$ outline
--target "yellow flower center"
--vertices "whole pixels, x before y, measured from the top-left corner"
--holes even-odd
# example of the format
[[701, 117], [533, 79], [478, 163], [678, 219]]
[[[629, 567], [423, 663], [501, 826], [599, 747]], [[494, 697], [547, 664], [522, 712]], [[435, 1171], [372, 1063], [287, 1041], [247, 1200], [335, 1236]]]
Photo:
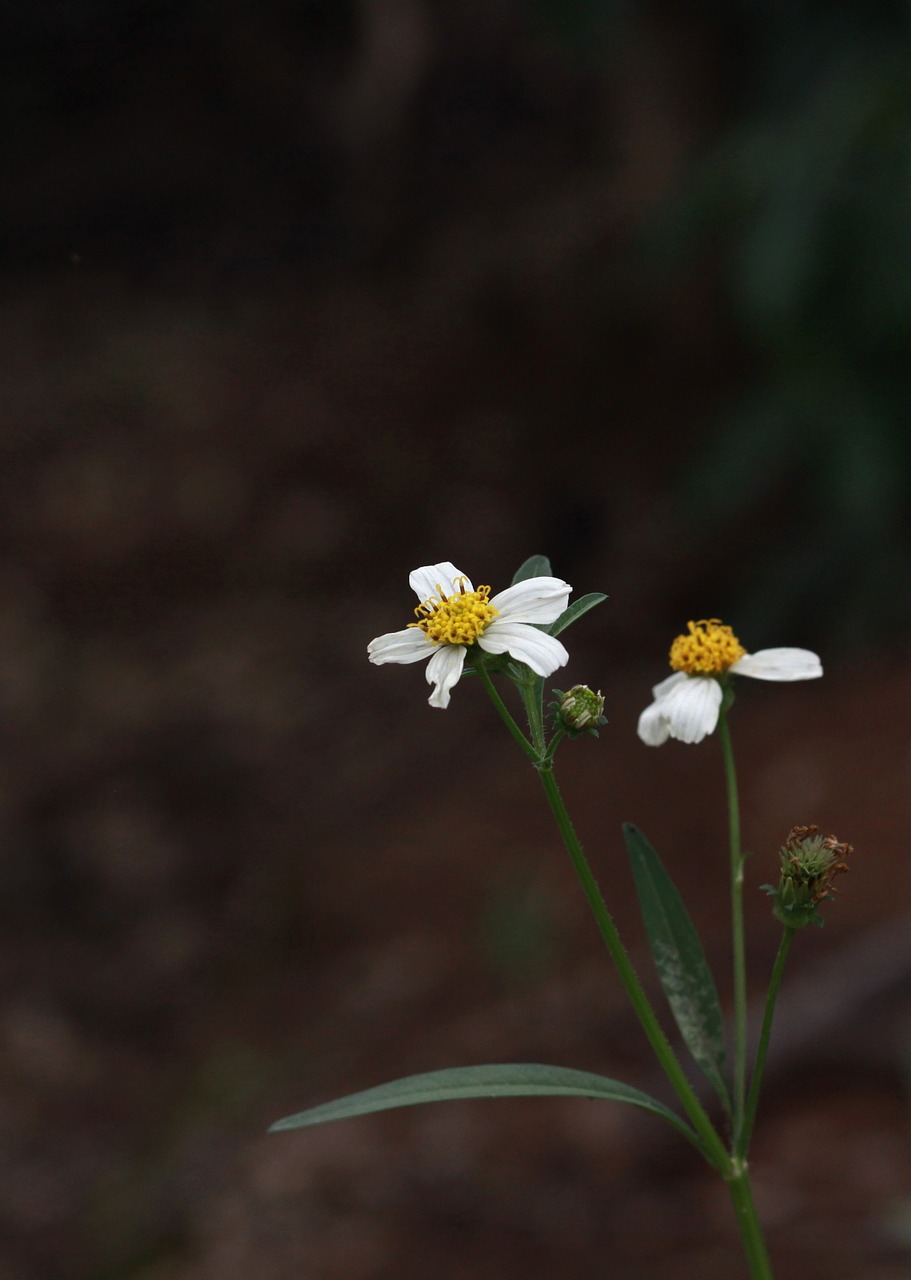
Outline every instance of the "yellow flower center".
[[472, 646], [499, 613], [488, 602], [490, 586], [481, 586], [475, 591], [466, 591], [466, 580], [460, 577], [457, 581], [460, 593], [449, 598], [444, 594], [441, 585], [437, 584], [438, 597], [432, 596], [415, 608], [419, 620], [407, 625], [419, 628], [435, 643]]
[[720, 675], [747, 652], [729, 626], [724, 625], [717, 619], [687, 622], [688, 634], [677, 636], [670, 649], [670, 664], [672, 669], [690, 674]]

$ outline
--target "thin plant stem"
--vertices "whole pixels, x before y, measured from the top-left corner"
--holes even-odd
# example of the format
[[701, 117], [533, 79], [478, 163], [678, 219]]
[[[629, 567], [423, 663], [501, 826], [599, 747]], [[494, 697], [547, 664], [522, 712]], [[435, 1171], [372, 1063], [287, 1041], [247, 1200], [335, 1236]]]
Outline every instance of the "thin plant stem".
[[529, 759], [537, 766], [540, 760], [540, 753], [518, 726], [501, 698], [484, 666], [480, 665], [478, 669], [478, 673], [494, 705], [512, 736]]
[[638, 1019], [667, 1077], [696, 1131], [703, 1153], [710, 1164], [725, 1175], [731, 1166], [730, 1157], [685, 1074], [657, 1019], [619, 936], [617, 929], [604, 901], [565, 806], [550, 764], [542, 764], [538, 770], [548, 802], [590, 908]]
[[[734, 1122], [732, 1139], [734, 1176], [728, 1177], [728, 1186], [752, 1280], [773, 1280], [771, 1265], [755, 1206], [745, 1157], [756, 1109], [761, 1081], [761, 1069], [767, 1048], [777, 984], [770, 1003], [766, 1003], [765, 1040], [760, 1042], [762, 1061], [758, 1059], [754, 1071], [749, 1104], [746, 1099], [747, 1006], [745, 939], [743, 903], [744, 859], [742, 848], [739, 797], [735, 762], [727, 714], [732, 698], [730, 691], [725, 689], [719, 716], [718, 729], [724, 765], [729, 824], [734, 1000]], [[779, 983], [787, 951], [785, 947], [777, 975]]]
[[718, 722], [718, 733], [723, 755], [729, 823], [734, 1009], [734, 1081], [733, 1098], [734, 1139], [735, 1149], [740, 1149], [746, 1094], [747, 1014], [746, 966], [743, 901], [744, 859], [741, 847], [741, 829], [737, 777], [727, 713], [728, 690], [725, 691]]
[[[752, 1280], [775, 1280], [754, 1204], [746, 1161], [736, 1147], [729, 1153], [695, 1093], [663, 1031], [620, 938], [571, 821], [553, 772], [554, 739], [545, 750], [540, 714], [535, 715], [533, 687], [521, 687], [533, 737], [541, 739], [540, 751], [519, 729], [483, 667], [478, 671], [506, 727], [535, 765], [553, 815], [597, 925], [639, 1021], [665, 1073], [694, 1129], [689, 1134], [710, 1165], [721, 1174], [728, 1186]], [[739, 903], [739, 926], [735, 925], [735, 952], [739, 938], [741, 986], [743, 990], [742, 1059], [745, 1064], [746, 1019], [745, 1014], [745, 966], [743, 961], [742, 862], [736, 776], [727, 723], [722, 719], [721, 737], [725, 758], [731, 831], [732, 892]], [[769, 1006], [754, 1077], [757, 1096], [772, 1017]], [[772, 1005], [787, 951], [773, 977]], [[741, 1131], [744, 1104], [741, 1092]]]
[[560, 742], [565, 736], [565, 731], [559, 726], [555, 729], [542, 761], [542, 764], [547, 765], [551, 764], [557, 748]]
[[770, 1261], [765, 1245], [763, 1233], [757, 1215], [745, 1161], [737, 1160], [735, 1174], [728, 1179], [728, 1187], [739, 1228], [743, 1247], [752, 1280], [774, 1280]]
[[777, 998], [785, 965], [796, 930], [790, 926], [785, 926], [774, 964], [767, 995], [764, 1014], [750, 1086], [746, 1103], [738, 1154], [745, 1155], [749, 1145], [757, 1109]]
[[545, 751], [537, 752], [516, 724], [496, 690], [487, 672], [481, 666], [479, 673], [501, 717], [512, 735], [535, 764], [550, 807], [599, 930], [617, 969], [635, 1012], [658, 1059], [696, 1131], [697, 1144], [708, 1162], [726, 1177], [731, 1169], [731, 1158], [694, 1091], [660, 1025], [623, 945], [616, 927], [604, 901], [573, 826], [553, 773], [552, 758]]
[[545, 751], [546, 744], [543, 709], [543, 683], [540, 678], [536, 678], [530, 683], [519, 685], [525, 707], [531, 735], [531, 740], [542, 756]]

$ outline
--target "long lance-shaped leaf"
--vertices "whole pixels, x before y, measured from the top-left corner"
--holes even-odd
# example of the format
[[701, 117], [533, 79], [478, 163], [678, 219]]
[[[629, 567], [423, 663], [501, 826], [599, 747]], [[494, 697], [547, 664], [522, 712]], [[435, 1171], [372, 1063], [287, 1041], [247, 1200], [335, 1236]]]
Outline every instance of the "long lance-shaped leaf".
[[630, 1086], [600, 1075], [574, 1069], [548, 1065], [519, 1063], [482, 1065], [439, 1070], [400, 1079], [313, 1107], [280, 1120], [270, 1126], [270, 1132], [290, 1130], [389, 1109], [440, 1101], [487, 1098], [543, 1096], [575, 1096], [627, 1103], [664, 1118], [701, 1150], [698, 1137], [682, 1118], [661, 1102]]
[[696, 929], [673, 883], [652, 846], [634, 825], [624, 824], [624, 833], [642, 914], [658, 975], [680, 1032], [693, 1057], [716, 1091], [726, 1110], [730, 1112], [730, 1098], [726, 1077], [726, 1057], [723, 1018], [715, 984]]

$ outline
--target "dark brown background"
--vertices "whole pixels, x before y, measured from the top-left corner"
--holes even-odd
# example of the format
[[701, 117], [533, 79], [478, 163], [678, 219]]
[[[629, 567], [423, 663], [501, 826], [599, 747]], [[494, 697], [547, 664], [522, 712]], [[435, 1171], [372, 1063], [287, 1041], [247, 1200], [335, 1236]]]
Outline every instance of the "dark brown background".
[[652, 981], [620, 839], [622, 819], [646, 829], [682, 886], [720, 975], [727, 972], [725, 831], [718, 743], [647, 750], [634, 723], [686, 618], [723, 614], [749, 647], [802, 643], [823, 654], [825, 680], [787, 688], [743, 681], [736, 712], [747, 843], [751, 974], [758, 993], [778, 938], [759, 889], [791, 824], [816, 821], [858, 848], [826, 926], [796, 942], [755, 1147], [756, 1192], [779, 1277], [891, 1280], [910, 1275], [907, 801], [909, 773], [907, 332], [906, 38], [898, 8], [623, 5], [405, 0], [259, 5], [87, 0], [28, 8], [4, 18], [4, 137], [0, 583], [0, 912], [0, 1275], [6, 1280], [384, 1279], [411, 1275], [706, 1280], [743, 1274], [724, 1192], [656, 1119], [586, 1102], [445, 1104], [274, 1137], [264, 1129], [288, 1111], [404, 1073], [475, 1061], [544, 1060], [604, 1072], [661, 1092], [528, 769], [469, 680], [445, 714], [428, 708], [421, 669], [368, 667], [366, 641], [410, 618], [409, 569], [444, 558], [499, 590], [528, 553], [545, 552], [578, 593], [604, 589], [611, 598], [572, 632], [568, 681], [603, 688], [610, 725], [560, 753], [561, 774], [598, 877], [636, 962]]

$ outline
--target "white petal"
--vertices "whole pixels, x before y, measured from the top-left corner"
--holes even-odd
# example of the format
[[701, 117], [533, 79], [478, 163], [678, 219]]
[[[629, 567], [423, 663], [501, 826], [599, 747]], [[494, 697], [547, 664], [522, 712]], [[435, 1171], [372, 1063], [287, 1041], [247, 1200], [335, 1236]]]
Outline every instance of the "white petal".
[[824, 672], [818, 655], [805, 649], [781, 647], [762, 650], [752, 654], [746, 654], [731, 666], [730, 670], [735, 674], [772, 681], [789, 682], [821, 677]]
[[431, 656], [434, 646], [423, 631], [416, 627], [410, 627], [399, 631], [382, 635], [369, 642], [367, 651], [370, 662], [379, 665], [386, 663], [397, 663], [406, 664], [424, 660]]
[[712, 677], [694, 676], [687, 678], [685, 683], [679, 683], [659, 704], [668, 723], [670, 736], [685, 743], [697, 743], [714, 730], [717, 724], [722, 697], [721, 685]]
[[514, 658], [525, 663], [539, 676], [546, 677], [568, 662], [569, 654], [560, 641], [526, 624], [496, 618], [479, 638], [478, 643], [483, 650], [495, 654], [509, 653]]
[[640, 715], [637, 730], [639, 736], [648, 746], [661, 746], [670, 736], [670, 721], [666, 711], [666, 705], [673, 691], [679, 686], [688, 682], [689, 678], [686, 673], [676, 672], [654, 686], [652, 690], [654, 701]]
[[455, 584], [460, 579], [464, 580], [465, 589], [469, 591], [473, 590], [471, 582], [450, 561], [424, 566], [413, 571], [409, 576], [409, 584], [416, 594], [420, 603], [432, 596], [439, 596], [441, 592], [447, 596], [459, 593], [459, 586]]
[[461, 676], [466, 653], [465, 646], [445, 644], [438, 646], [426, 669], [426, 680], [435, 686], [428, 701], [431, 706], [443, 709], [449, 706], [450, 692]]
[[569, 595], [572, 589], [569, 584], [558, 578], [542, 576], [528, 579], [513, 585], [500, 592], [490, 600], [490, 605], [497, 610], [501, 618], [513, 622], [547, 624], [555, 621], [567, 606]]
[[651, 746], [661, 746], [670, 736], [669, 722], [664, 713], [660, 702], [656, 701], [649, 705], [640, 715], [637, 729], [638, 735], [643, 742]]
[[652, 693], [655, 700], [659, 702], [666, 698], [672, 689], [689, 680], [689, 676], [684, 672], [676, 672], [668, 677], [652, 688]]

